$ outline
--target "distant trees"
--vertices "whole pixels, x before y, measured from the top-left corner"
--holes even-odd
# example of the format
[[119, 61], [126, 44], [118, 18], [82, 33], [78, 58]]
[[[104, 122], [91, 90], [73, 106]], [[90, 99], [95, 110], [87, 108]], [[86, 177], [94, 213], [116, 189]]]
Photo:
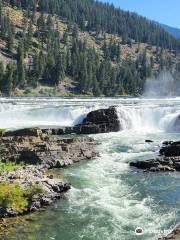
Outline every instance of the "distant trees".
[[[142, 42], [147, 43], [165, 48], [174, 49], [180, 49], [180, 41], [177, 40], [165, 31], [161, 26], [142, 17], [134, 13], [130, 13], [116, 8], [111, 4], [106, 4], [92, 0], [38, 0], [31, 0], [27, 1], [21, 0], [4, 0], [4, 2], [12, 4], [14, 6], [25, 8], [26, 10], [30, 10], [34, 11], [37, 10], [43, 13], [46, 12], [52, 14], [57, 14], [60, 16], [66, 18], [70, 22], [76, 23], [84, 31], [101, 31], [110, 33], [115, 34], [119, 34], [123, 37], [123, 41], [127, 41], [128, 38], [133, 39], [137, 42]], [[39, 21], [43, 23], [42, 15]]]
[[[0, 62], [0, 91], [9, 94], [17, 87], [24, 88], [29, 85], [36, 86], [43, 83], [52, 86], [57, 86], [67, 78], [74, 80], [77, 93], [86, 94], [112, 96], [126, 94], [137, 95], [142, 93], [146, 79], [161, 70], [167, 68], [174, 73], [174, 77], [180, 82], [179, 65], [174, 62], [171, 56], [165, 57], [164, 48], [175, 49], [179, 49], [179, 42], [157, 25], [136, 14], [132, 14], [115, 8], [111, 5], [98, 2], [91, 0], [22, 0], [0, 0], [0, 37], [6, 44], [6, 51], [13, 57], [9, 64], [4, 64]], [[15, 28], [8, 15], [3, 13], [3, 8], [4, 4], [10, 4], [24, 10], [23, 31], [15, 32]], [[124, 55], [124, 44], [128, 45], [129, 48], [133, 47], [133, 42], [143, 42], [157, 46], [154, 54], [150, 57], [145, 46], [142, 51], [139, 46], [135, 58], [128, 54]], [[99, 32], [104, 38], [101, 42], [99, 51], [89, 45], [89, 43], [81, 39], [79, 32], [80, 31], [95, 31], [97, 36]], [[58, 15], [69, 23], [63, 33], [58, 30]], [[106, 33], [111, 33], [115, 35], [106, 38]], [[123, 39], [117, 38], [117, 35], [120, 35]]]

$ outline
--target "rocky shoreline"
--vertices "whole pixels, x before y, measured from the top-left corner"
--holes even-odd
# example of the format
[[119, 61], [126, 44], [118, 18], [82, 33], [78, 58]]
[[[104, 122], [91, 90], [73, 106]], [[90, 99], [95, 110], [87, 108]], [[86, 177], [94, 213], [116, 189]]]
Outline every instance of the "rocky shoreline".
[[56, 179], [52, 174], [48, 176], [48, 169], [62, 168], [83, 160], [93, 159], [98, 154], [95, 149], [95, 142], [91, 137], [79, 135], [86, 134], [112, 132], [120, 131], [120, 124], [117, 112], [113, 106], [107, 109], [102, 109], [90, 112], [85, 118], [82, 123], [73, 127], [67, 127], [55, 129], [47, 129], [33, 128], [21, 129], [13, 131], [4, 132], [0, 138], [0, 155], [1, 163], [7, 164], [10, 162], [14, 164], [14, 166], [22, 166], [9, 172], [3, 171], [0, 175], [0, 184], [7, 184], [7, 186], [18, 184], [19, 187], [24, 190], [31, 189], [31, 196], [26, 197], [28, 205], [20, 212], [16, 211], [12, 208], [6, 207], [0, 207], [0, 218], [13, 217], [30, 212], [37, 211], [45, 206], [52, 204], [55, 200], [60, 198], [64, 193], [70, 189], [70, 183], [65, 182], [60, 179]]
[[[16, 165], [21, 164], [23, 166], [9, 173], [4, 172], [0, 177], [0, 183], [13, 184], [18, 184], [22, 189], [26, 189], [32, 187], [40, 188], [42, 191], [28, 199], [28, 206], [24, 209], [23, 213], [40, 210], [44, 206], [49, 205], [57, 199], [61, 197], [62, 194], [70, 189], [70, 184], [59, 179], [55, 179], [53, 175], [46, 174], [48, 169], [57, 168], [62, 168], [82, 160], [94, 158], [97, 154], [94, 148], [94, 142], [92, 138], [86, 137], [62, 137], [50, 135], [49, 133], [43, 133], [40, 129], [28, 129], [29, 136], [5, 136], [0, 138], [1, 154], [1, 161], [5, 163], [10, 161]], [[19, 213], [8, 208], [0, 208], [0, 218], [17, 216]], [[30, 136], [30, 131], [38, 133], [36, 136]]]

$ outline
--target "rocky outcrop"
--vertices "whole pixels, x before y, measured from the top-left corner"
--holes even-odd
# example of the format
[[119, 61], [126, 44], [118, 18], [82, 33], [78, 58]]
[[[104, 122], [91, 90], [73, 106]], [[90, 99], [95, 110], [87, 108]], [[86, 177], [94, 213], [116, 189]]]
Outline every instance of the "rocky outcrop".
[[164, 172], [166, 171], [171, 172], [176, 171], [180, 171], [180, 141], [176, 142], [171, 141], [167, 141], [163, 143], [162, 146], [159, 151], [159, 156], [154, 159], [153, 159], [142, 161], [131, 162], [130, 165], [130, 166], [134, 167], [148, 171], [155, 172]]
[[38, 128], [27, 128], [23, 129], [20, 129], [18, 130], [5, 132], [3, 135], [5, 137], [12, 137], [23, 136], [32, 137], [30, 136], [38, 137], [42, 135], [42, 130]]
[[0, 138], [1, 152], [1, 157], [2, 161], [6, 162], [7, 161], [11, 161], [17, 163], [23, 162], [27, 164], [40, 164], [49, 168], [61, 168], [73, 164], [74, 162], [78, 162], [85, 159], [90, 159], [96, 156], [96, 152], [94, 148], [94, 142], [92, 138], [88, 137], [69, 137], [63, 138], [56, 136], [50, 135], [46, 133], [39, 136], [18, 136], [4, 137]]
[[105, 133], [112, 132], [116, 132], [120, 130], [121, 129], [120, 122], [118, 116], [117, 111], [115, 107], [111, 107], [107, 109], [102, 109], [90, 112], [87, 116], [83, 121], [82, 124], [78, 125], [74, 128], [76, 133], [83, 134]]
[[175, 157], [180, 156], [180, 141], [173, 142], [169, 141], [171, 142], [164, 142], [163, 145], [160, 150], [160, 154], [166, 157]]
[[[40, 209], [45, 206], [49, 205], [55, 201], [55, 200], [60, 198], [62, 195], [64, 193], [70, 189], [70, 184], [62, 181], [62, 180], [54, 178], [54, 176], [52, 175], [47, 175], [45, 174], [46, 170], [45, 168], [41, 166], [37, 167], [33, 166], [30, 165], [14, 171], [10, 173], [5, 173], [0, 176], [0, 182], [4, 182], [9, 184], [18, 183], [19, 186], [23, 189], [27, 189], [32, 187], [36, 188], [41, 189], [41, 192], [37, 193], [35, 193], [32, 197], [28, 199], [28, 206], [25, 208], [23, 213], [25, 212], [29, 212], [36, 211]], [[14, 217], [18, 215], [20, 214], [12, 209], [6, 208], [0, 208], [0, 218], [10, 217]]]

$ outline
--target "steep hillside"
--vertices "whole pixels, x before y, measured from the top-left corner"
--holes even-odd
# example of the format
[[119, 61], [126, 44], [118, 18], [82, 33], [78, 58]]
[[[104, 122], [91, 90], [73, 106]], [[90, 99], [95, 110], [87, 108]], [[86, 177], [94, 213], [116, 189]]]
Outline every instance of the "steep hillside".
[[27, 1], [15, 0], [0, 2], [0, 21], [1, 25], [0, 40], [0, 89], [2, 94], [15, 95], [69, 95], [74, 94], [103, 95], [110, 96], [126, 94], [137, 95], [142, 93], [145, 82], [147, 78], [157, 75], [160, 71], [165, 69], [171, 72], [176, 82], [180, 81], [180, 66], [179, 41], [174, 38], [160, 27], [140, 16], [116, 9], [112, 6], [96, 2], [92, 0], [38, 0], [40, 1], [32, 0]]
[[179, 39], [180, 39], [180, 29], [179, 28], [175, 28], [167, 25], [161, 24], [162, 27], [173, 36]]

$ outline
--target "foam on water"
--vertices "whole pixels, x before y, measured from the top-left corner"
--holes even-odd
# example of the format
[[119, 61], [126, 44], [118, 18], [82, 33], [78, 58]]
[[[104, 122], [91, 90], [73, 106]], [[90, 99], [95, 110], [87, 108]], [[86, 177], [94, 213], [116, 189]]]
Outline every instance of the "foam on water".
[[178, 103], [178, 99], [165, 99], [164, 101], [155, 99], [150, 100], [134, 99], [118, 99], [114, 98], [110, 99], [63, 99], [58, 99], [54, 98], [50, 99], [46, 98], [28, 99], [0, 99], [0, 128], [15, 128], [37, 126], [43, 127], [52, 126], [58, 127], [63, 126], [71, 126], [80, 123], [87, 114], [89, 112], [96, 109], [109, 107], [111, 105], [116, 105], [122, 129], [126, 130], [130, 129], [139, 132], [170, 131], [172, 125], [176, 118], [180, 113], [180, 107]]
[[[92, 161], [85, 162], [62, 170], [57, 170], [56, 173], [72, 183], [72, 189], [66, 194], [66, 198], [56, 203], [56, 205], [43, 212], [36, 215], [35, 220], [18, 226], [12, 236], [8, 236], [8, 240], [13, 239], [30, 239], [35, 236], [39, 240], [43, 239], [68, 240], [72, 239], [77, 240], [130, 240], [135, 239], [156, 240], [161, 230], [167, 230], [173, 225], [180, 220], [180, 206], [179, 202], [180, 192], [180, 182], [179, 176], [174, 173], [170, 174], [154, 174], [146, 173], [129, 168], [129, 162], [131, 161], [149, 158], [157, 154], [159, 141], [172, 139], [178, 139], [180, 135], [166, 132], [171, 129], [171, 126], [180, 112], [180, 98], [166, 99], [120, 99], [116, 98], [106, 99], [55, 99], [44, 99], [1, 99], [2, 103], [0, 115], [0, 127], [15, 128], [34, 126], [64, 126], [76, 124], [82, 121], [87, 113], [95, 109], [107, 107], [112, 105], [116, 105], [123, 131], [115, 133], [100, 134], [92, 136], [99, 142], [97, 146], [100, 156]], [[139, 238], [135, 235], [134, 230], [138, 227], [144, 228], [144, 235]], [[145, 139], [151, 139], [155, 141], [151, 144], [145, 143]]]

